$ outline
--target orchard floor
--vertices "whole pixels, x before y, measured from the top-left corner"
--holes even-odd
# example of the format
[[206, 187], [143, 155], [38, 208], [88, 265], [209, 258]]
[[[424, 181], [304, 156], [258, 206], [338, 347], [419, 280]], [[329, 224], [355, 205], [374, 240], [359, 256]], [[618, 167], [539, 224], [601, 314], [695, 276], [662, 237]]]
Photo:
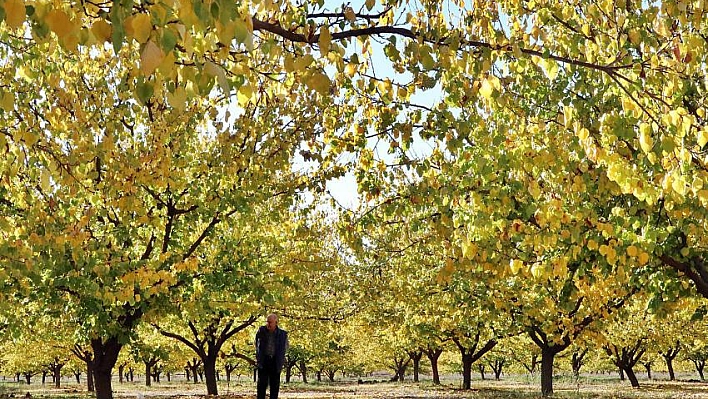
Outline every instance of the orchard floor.
[[[281, 385], [281, 399], [425, 399], [460, 398], [489, 399], [514, 399], [541, 398], [538, 379], [510, 376], [499, 381], [489, 380], [473, 380], [472, 390], [465, 391], [460, 389], [459, 380], [443, 381], [443, 386], [434, 386], [428, 380], [415, 384], [411, 382], [399, 383], [380, 382], [371, 384], [358, 384], [354, 381], [338, 381], [334, 383], [313, 383], [305, 384], [298, 382]], [[562, 377], [554, 381], [554, 398], [631, 399], [673, 398], [708, 399], [708, 382], [690, 382], [686, 380], [673, 382], [665, 380], [640, 380], [641, 387], [633, 390], [627, 381], [622, 382], [611, 376], [583, 377], [577, 384], [573, 378]], [[119, 383], [114, 383], [114, 397], [136, 399], [199, 399], [205, 397], [205, 389], [203, 384], [196, 385], [182, 381], [154, 383], [151, 387], [145, 387], [144, 383]], [[61, 389], [55, 389], [50, 386], [35, 383], [28, 385], [0, 381], [0, 397], [6, 398], [13, 394], [15, 398], [20, 399], [29, 391], [33, 399], [87, 399], [91, 397], [82, 385], [66, 382]], [[243, 378], [239, 381], [219, 384], [220, 397], [224, 399], [255, 399], [255, 384]]]

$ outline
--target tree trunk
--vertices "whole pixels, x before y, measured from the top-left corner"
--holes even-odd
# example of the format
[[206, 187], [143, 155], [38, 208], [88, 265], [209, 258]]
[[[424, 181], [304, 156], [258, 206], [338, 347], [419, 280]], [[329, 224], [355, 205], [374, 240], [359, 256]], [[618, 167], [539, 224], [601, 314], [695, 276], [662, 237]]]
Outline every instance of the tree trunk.
[[443, 351], [440, 347], [436, 349], [431, 349], [425, 350], [426, 355], [429, 360], [431, 364], [432, 375], [433, 383], [436, 385], [440, 385], [440, 379], [438, 365], [438, 360]]
[[647, 377], [650, 381], [652, 379], [651, 370], [651, 363], [645, 363], [643, 364], [646, 370], [647, 374]]
[[25, 380], [27, 385], [29, 385], [31, 384], [31, 380], [32, 374], [30, 373], [24, 373]]
[[81, 373], [79, 372], [74, 372], [75, 377], [76, 379], [76, 383], [79, 384], [80, 384], [80, 379]]
[[471, 355], [462, 355], [463, 377], [463, 390], [467, 390], [471, 389], [471, 375], [472, 363], [473, 363]]
[[193, 376], [193, 382], [194, 384], [198, 384], [198, 369], [197, 371], [198, 366], [195, 366], [191, 368], [192, 378]]
[[58, 363], [54, 365], [53, 372], [54, 378], [55, 388], [59, 389], [61, 386], [61, 369], [62, 369], [64, 365], [62, 364], [58, 364]]
[[704, 375], [704, 370], [705, 362], [703, 362], [699, 364], [701, 365], [696, 364], [696, 369], [699, 375], [701, 381], [705, 380]]
[[89, 380], [94, 380], [96, 395], [96, 399], [113, 399], [112, 384], [112, 370], [117, 361], [122, 345], [119, 341], [118, 337], [113, 336], [104, 341], [100, 338], [92, 339], [91, 344], [93, 351], [92, 371], [93, 375], [88, 377]]
[[681, 344], [679, 340], [677, 340], [674, 346], [668, 349], [666, 352], [662, 353], [660, 352], [666, 363], [669, 374], [670, 381], [675, 381], [675, 375], [673, 365], [673, 361], [679, 353], [681, 349]]
[[202, 359], [203, 363], [205, 377], [206, 379], [207, 395], [211, 395], [218, 396], [218, 391], [216, 375], [216, 355], [213, 356], [207, 356]]
[[124, 382], [124, 377], [123, 373], [124, 373], [125, 364], [120, 364], [118, 368], [119, 379], [119, 383], [123, 384], [122, 383]]
[[286, 383], [290, 383], [291, 378], [292, 374], [292, 370], [295, 365], [294, 363], [288, 362], [286, 365], [285, 369], [286, 369], [285, 377], [285, 381]]
[[495, 359], [494, 361], [489, 364], [492, 368], [494, 372], [495, 378], [496, 381], [500, 380], [501, 372], [502, 374], [504, 363], [505, 365], [505, 360], [501, 359]]
[[49, 373], [48, 374], [48, 370], [43, 370], [42, 373], [42, 385], [45, 385], [46, 383], [46, 378]]
[[151, 373], [152, 363], [148, 361], [146, 361], [145, 363], [144, 361], [145, 371], [145, 383], [146, 387], [150, 387], [151, 385]]
[[235, 368], [227, 364], [225, 367], [226, 377], [227, 384], [228, 383], [230, 383], [231, 379], [231, 374], [234, 369]]
[[541, 371], [541, 390], [542, 396], [547, 397], [553, 395], [553, 378], [554, 360], [556, 352], [551, 350], [542, 348]]
[[670, 382], [675, 380], [675, 374], [673, 366], [673, 358], [671, 358], [665, 357], [665, 359], [669, 375]]
[[626, 375], [630, 382], [632, 387], [635, 388], [639, 388], [639, 383], [637, 378], [632, 368], [631, 367], [627, 367], [624, 371], [625, 371]]
[[619, 371], [619, 376], [621, 381], [625, 381], [626, 380], [624, 370], [620, 368]]
[[305, 360], [303, 359], [304, 360], [300, 360], [298, 369], [299, 368], [302, 378], [303, 383], [307, 383], [307, 366]]
[[410, 352], [410, 356], [413, 362], [413, 381], [417, 383], [418, 381], [419, 383], [420, 364], [421, 358], [422, 360], [423, 352], [420, 350], [416, 350], [418, 351], [414, 351]]
[[486, 380], [485, 372], [486, 368], [484, 364], [478, 364], [478, 370], [480, 373], [480, 377], [482, 380]]

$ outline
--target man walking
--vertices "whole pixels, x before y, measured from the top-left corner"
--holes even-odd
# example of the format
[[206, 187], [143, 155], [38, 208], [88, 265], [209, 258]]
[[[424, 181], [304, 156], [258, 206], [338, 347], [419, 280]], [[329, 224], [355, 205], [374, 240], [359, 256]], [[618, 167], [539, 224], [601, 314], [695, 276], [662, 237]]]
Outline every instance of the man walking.
[[270, 314], [267, 318], [266, 325], [260, 327], [256, 335], [255, 341], [257, 366], [258, 370], [257, 395], [257, 399], [265, 399], [266, 391], [267, 387], [270, 386], [270, 399], [278, 399], [280, 380], [280, 374], [285, 362], [285, 355], [289, 347], [287, 332], [278, 327], [278, 316], [275, 314]]

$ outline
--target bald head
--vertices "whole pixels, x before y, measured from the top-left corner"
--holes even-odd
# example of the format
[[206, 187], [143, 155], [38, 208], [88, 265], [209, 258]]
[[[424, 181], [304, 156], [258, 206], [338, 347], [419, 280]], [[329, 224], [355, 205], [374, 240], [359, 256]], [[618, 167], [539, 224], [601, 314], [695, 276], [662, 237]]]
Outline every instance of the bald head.
[[271, 332], [275, 331], [276, 328], [278, 323], [278, 317], [276, 314], [272, 313], [267, 316], [266, 324], [266, 328]]

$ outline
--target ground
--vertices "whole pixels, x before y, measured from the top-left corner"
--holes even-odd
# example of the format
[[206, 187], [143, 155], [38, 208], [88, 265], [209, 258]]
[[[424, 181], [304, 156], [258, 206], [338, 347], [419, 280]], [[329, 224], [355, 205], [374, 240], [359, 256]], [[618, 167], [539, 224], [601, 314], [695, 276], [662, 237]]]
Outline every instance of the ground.
[[[487, 380], [473, 380], [473, 389], [468, 391], [461, 390], [457, 380], [444, 381], [443, 386], [434, 386], [428, 380], [417, 384], [411, 382], [397, 383], [381, 382], [370, 384], [357, 384], [356, 380], [305, 384], [298, 382], [282, 385], [280, 398], [285, 399], [417, 399], [460, 398], [489, 399], [515, 399], [540, 398], [538, 379], [522, 376], [510, 376], [499, 381]], [[585, 376], [578, 382], [569, 377], [560, 377], [554, 384], [554, 398], [633, 399], [672, 398], [708, 399], [708, 383], [691, 381], [687, 378], [674, 382], [663, 380], [642, 380], [640, 389], [632, 389], [627, 381], [622, 382], [613, 376]], [[205, 396], [204, 384], [193, 384], [182, 381], [155, 383], [151, 388], [136, 380], [132, 383], [114, 383], [115, 397], [137, 399], [194, 399]], [[13, 394], [15, 398], [22, 399], [28, 391], [33, 399], [47, 398], [52, 399], [84, 399], [90, 397], [83, 385], [65, 382], [60, 390], [37, 383], [29, 385], [0, 381], [0, 395], [5, 398]], [[220, 396], [226, 399], [236, 399], [255, 398], [255, 383], [241, 377], [238, 381], [228, 383], [221, 381], [219, 387]]]

